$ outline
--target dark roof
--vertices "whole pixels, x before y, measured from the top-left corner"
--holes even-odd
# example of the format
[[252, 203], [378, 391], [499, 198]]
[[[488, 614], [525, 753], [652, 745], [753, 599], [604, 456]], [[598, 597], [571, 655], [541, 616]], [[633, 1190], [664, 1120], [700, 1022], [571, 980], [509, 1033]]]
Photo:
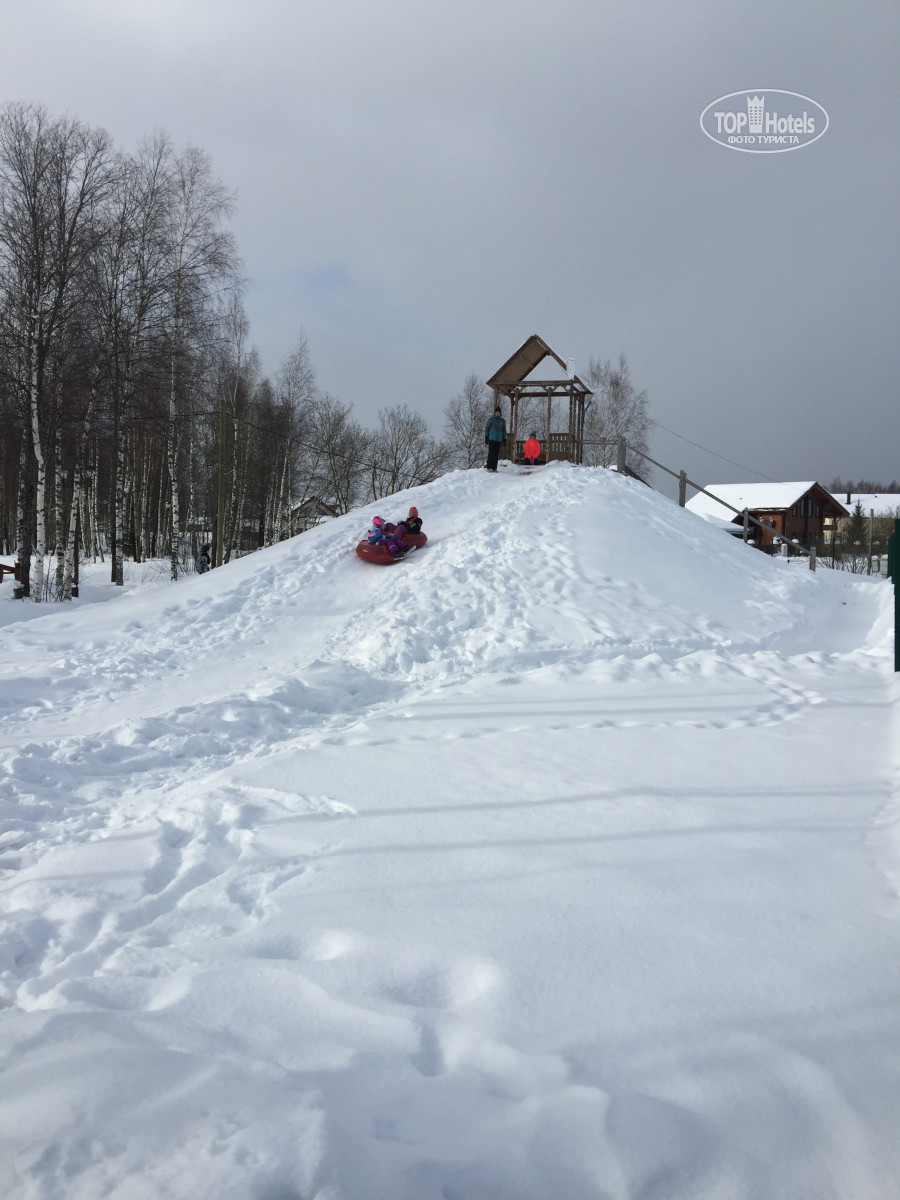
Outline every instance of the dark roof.
[[[548, 356], [555, 360], [563, 371], [567, 371], [567, 364], [552, 348], [537, 335], [531, 335], [519, 348], [487, 382], [488, 387], [507, 388], [520, 384]], [[588, 393], [592, 391], [576, 374], [574, 380], [580, 391]]]

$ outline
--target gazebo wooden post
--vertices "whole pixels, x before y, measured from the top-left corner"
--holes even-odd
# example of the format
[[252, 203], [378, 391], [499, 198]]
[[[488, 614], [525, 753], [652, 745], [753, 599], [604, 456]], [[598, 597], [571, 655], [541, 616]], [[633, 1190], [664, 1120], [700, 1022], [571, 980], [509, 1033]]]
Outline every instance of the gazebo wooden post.
[[[491, 410], [491, 416], [493, 416], [493, 409], [500, 407], [500, 388], [492, 388], [493, 394], [493, 407]], [[503, 449], [501, 445], [499, 449]], [[487, 454], [487, 450], [485, 450], [485, 454]]]
[[515, 462], [517, 449], [519, 402], [518, 388], [510, 391], [510, 408], [509, 441], [508, 456], [511, 462]]

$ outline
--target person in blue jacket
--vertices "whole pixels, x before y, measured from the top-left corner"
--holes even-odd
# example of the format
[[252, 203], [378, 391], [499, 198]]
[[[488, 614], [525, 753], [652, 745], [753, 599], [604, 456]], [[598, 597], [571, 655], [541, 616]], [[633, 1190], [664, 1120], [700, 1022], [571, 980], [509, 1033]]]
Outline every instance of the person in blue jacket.
[[506, 423], [502, 415], [501, 409], [498, 404], [492, 417], [486, 422], [484, 434], [485, 443], [488, 447], [488, 455], [486, 469], [496, 473], [500, 449], [506, 440], [507, 434]]

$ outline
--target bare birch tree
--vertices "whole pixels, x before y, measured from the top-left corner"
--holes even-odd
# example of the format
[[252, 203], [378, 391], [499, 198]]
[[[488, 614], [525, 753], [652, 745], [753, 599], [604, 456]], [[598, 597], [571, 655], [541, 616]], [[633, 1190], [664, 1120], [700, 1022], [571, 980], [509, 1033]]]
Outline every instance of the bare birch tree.
[[143, 143], [134, 157], [122, 159], [107, 206], [105, 234], [95, 259], [95, 273], [91, 298], [96, 310], [97, 346], [96, 373], [103, 381], [110, 402], [114, 455], [113, 516], [110, 542], [112, 582], [120, 586], [124, 583], [123, 565], [126, 506], [126, 480], [129, 469], [129, 453], [135, 453], [130, 443], [139, 377], [146, 379], [153, 363], [161, 355], [167, 278], [165, 256], [166, 221], [172, 202], [171, 145], [163, 134]]
[[310, 477], [313, 493], [334, 506], [339, 513], [347, 512], [361, 501], [365, 484], [366, 464], [370, 447], [370, 436], [351, 416], [352, 406], [327, 393], [319, 393], [311, 407], [308, 445], [312, 447], [316, 460], [314, 473]]
[[371, 499], [379, 499], [403, 488], [431, 482], [447, 469], [450, 456], [447, 445], [436, 441], [430, 432], [424, 417], [402, 404], [379, 412], [377, 428], [372, 438], [370, 451], [369, 482]]
[[180, 530], [179, 485], [179, 404], [192, 340], [203, 336], [204, 324], [213, 311], [212, 301], [224, 288], [238, 288], [236, 254], [231, 233], [221, 226], [233, 208], [233, 197], [214, 176], [208, 156], [197, 148], [190, 146], [175, 158], [173, 166], [173, 202], [170, 214], [167, 245], [168, 263], [169, 386], [167, 424], [167, 462], [170, 496], [171, 545], [170, 551], [171, 579], [178, 579], [178, 542]]
[[609, 361], [591, 358], [584, 379], [595, 391], [586, 417], [584, 459], [585, 465], [610, 467], [616, 460], [618, 439], [625, 438], [627, 447], [626, 463], [628, 468], [646, 479], [649, 472], [649, 466], [641, 455], [648, 451], [648, 434], [650, 421], [648, 413], [648, 396], [646, 390], [637, 392], [631, 381], [626, 357], [622, 354], [615, 366]]
[[47, 544], [47, 455], [50, 401], [47, 376], [49, 362], [73, 309], [79, 278], [87, 269], [96, 239], [95, 214], [109, 185], [111, 152], [106, 135], [67, 118], [52, 120], [41, 107], [10, 103], [0, 113], [0, 287], [3, 291], [3, 337], [26, 424], [33, 477], [33, 546], [35, 557], [35, 579], [30, 581], [31, 517], [26, 514], [22, 534], [27, 540], [18, 546], [23, 588], [37, 603], [43, 598], [44, 566]]
[[281, 468], [277, 494], [268, 528], [271, 540], [280, 540], [293, 535], [292, 516], [294, 505], [313, 498], [313, 489], [322, 454], [306, 441], [316, 395], [316, 380], [306, 335], [301, 331], [297, 345], [280, 370], [276, 379], [276, 392], [280, 430], [283, 436], [280, 448]]
[[466, 469], [483, 465], [485, 457], [483, 432], [485, 424], [491, 413], [491, 401], [484, 383], [474, 372], [470, 372], [463, 385], [462, 391], [447, 404], [444, 411], [445, 422], [444, 431], [450, 456], [449, 465]]

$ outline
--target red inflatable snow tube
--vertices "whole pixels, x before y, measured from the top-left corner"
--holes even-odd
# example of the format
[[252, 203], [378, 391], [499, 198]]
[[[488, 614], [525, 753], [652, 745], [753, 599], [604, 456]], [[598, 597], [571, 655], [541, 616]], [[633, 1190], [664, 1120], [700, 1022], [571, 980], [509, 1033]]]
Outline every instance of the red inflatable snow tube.
[[[383, 543], [372, 545], [366, 540], [362, 540], [357, 544], [356, 553], [363, 560], [380, 565], [391, 565], [396, 561]], [[427, 543], [427, 536], [421, 532], [417, 534], [406, 534], [403, 540], [418, 549]]]

